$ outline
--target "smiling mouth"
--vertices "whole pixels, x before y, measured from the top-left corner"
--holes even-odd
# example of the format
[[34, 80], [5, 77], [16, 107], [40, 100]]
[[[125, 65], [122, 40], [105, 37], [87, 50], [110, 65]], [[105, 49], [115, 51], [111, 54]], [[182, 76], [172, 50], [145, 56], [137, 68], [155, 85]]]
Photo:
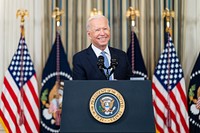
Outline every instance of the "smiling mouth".
[[100, 37], [102, 38], [98, 38], [98, 40], [102, 41], [106, 41], [107, 39], [107, 37]]

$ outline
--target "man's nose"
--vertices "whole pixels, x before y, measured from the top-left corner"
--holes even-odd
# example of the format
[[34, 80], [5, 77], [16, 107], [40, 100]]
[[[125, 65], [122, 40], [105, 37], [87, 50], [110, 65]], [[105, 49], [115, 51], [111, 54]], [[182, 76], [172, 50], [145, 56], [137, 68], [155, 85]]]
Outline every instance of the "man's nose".
[[105, 34], [105, 32], [102, 28], [100, 31], [101, 36], [103, 34]]

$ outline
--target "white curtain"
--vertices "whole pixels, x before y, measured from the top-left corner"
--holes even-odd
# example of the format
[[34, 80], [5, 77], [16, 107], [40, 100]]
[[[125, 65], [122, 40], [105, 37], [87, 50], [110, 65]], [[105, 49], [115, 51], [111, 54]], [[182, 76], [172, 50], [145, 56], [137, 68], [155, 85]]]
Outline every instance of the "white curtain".
[[25, 25], [24, 23], [25, 31], [25, 37], [29, 52], [33, 61], [37, 76], [39, 81], [41, 81], [41, 75], [44, 65], [52, 44], [51, 39], [48, 39], [51, 37], [48, 18], [47, 16], [52, 17], [48, 13], [49, 8], [50, 4], [44, 0], [25, 1], [23, 0], [1, 0], [0, 3], [0, 10], [1, 8], [0, 15], [1, 19], [0, 20], [0, 38], [1, 42], [0, 55], [0, 82], [1, 86], [2, 86], [4, 74], [7, 69], [14, 54], [14, 53], [17, 49], [20, 37], [20, 17], [16, 18], [16, 11], [19, 9], [24, 9], [28, 10], [29, 14], [29, 17], [25, 17]]
[[186, 75], [186, 78], [188, 82], [188, 86], [189, 85], [190, 75], [192, 71], [194, 65], [199, 54], [200, 50], [200, 12], [200, 1], [198, 0], [193, 0], [191, 1], [186, 1], [186, 9], [184, 13], [184, 19], [185, 17], [184, 24], [185, 29], [184, 34], [185, 32], [184, 40], [183, 51], [182, 55], [184, 60], [183, 61], [184, 74]]

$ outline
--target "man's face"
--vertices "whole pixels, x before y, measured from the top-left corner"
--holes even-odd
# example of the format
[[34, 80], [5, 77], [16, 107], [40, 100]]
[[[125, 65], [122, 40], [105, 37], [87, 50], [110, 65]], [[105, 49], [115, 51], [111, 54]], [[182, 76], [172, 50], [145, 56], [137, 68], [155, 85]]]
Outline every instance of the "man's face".
[[107, 20], [104, 18], [97, 18], [99, 19], [94, 19], [90, 21], [90, 24], [91, 26], [88, 32], [87, 33], [92, 42], [96, 47], [101, 49], [104, 50], [108, 43], [110, 39], [110, 28], [109, 28]]

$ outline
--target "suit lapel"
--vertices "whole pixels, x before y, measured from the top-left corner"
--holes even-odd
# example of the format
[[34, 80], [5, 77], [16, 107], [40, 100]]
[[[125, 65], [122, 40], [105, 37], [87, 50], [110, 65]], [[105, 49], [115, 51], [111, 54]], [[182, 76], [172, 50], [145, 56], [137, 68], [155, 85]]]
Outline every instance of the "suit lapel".
[[[118, 58], [117, 55], [114, 50], [110, 47], [109, 46], [109, 50], [111, 55], [111, 59], [114, 58]], [[113, 75], [114, 73], [114, 80], [116, 77], [116, 73], [114, 71]]]
[[91, 44], [87, 49], [87, 58], [91, 64], [91, 66], [92, 64], [95, 69], [97, 65], [97, 58], [93, 50], [92, 49]]
[[91, 46], [91, 44], [87, 49], [87, 59], [89, 60], [90, 64], [91, 66], [92, 64], [92, 68], [95, 69], [96, 75], [98, 78], [100, 75], [101, 79], [103, 79], [105, 78], [105, 74], [104, 76], [103, 73], [99, 70], [97, 66], [97, 62], [98, 60], [96, 55]]
[[117, 53], [115, 53], [114, 48], [113, 50], [110, 46], [109, 49], [111, 55], [111, 59], [114, 58], [118, 58]]

